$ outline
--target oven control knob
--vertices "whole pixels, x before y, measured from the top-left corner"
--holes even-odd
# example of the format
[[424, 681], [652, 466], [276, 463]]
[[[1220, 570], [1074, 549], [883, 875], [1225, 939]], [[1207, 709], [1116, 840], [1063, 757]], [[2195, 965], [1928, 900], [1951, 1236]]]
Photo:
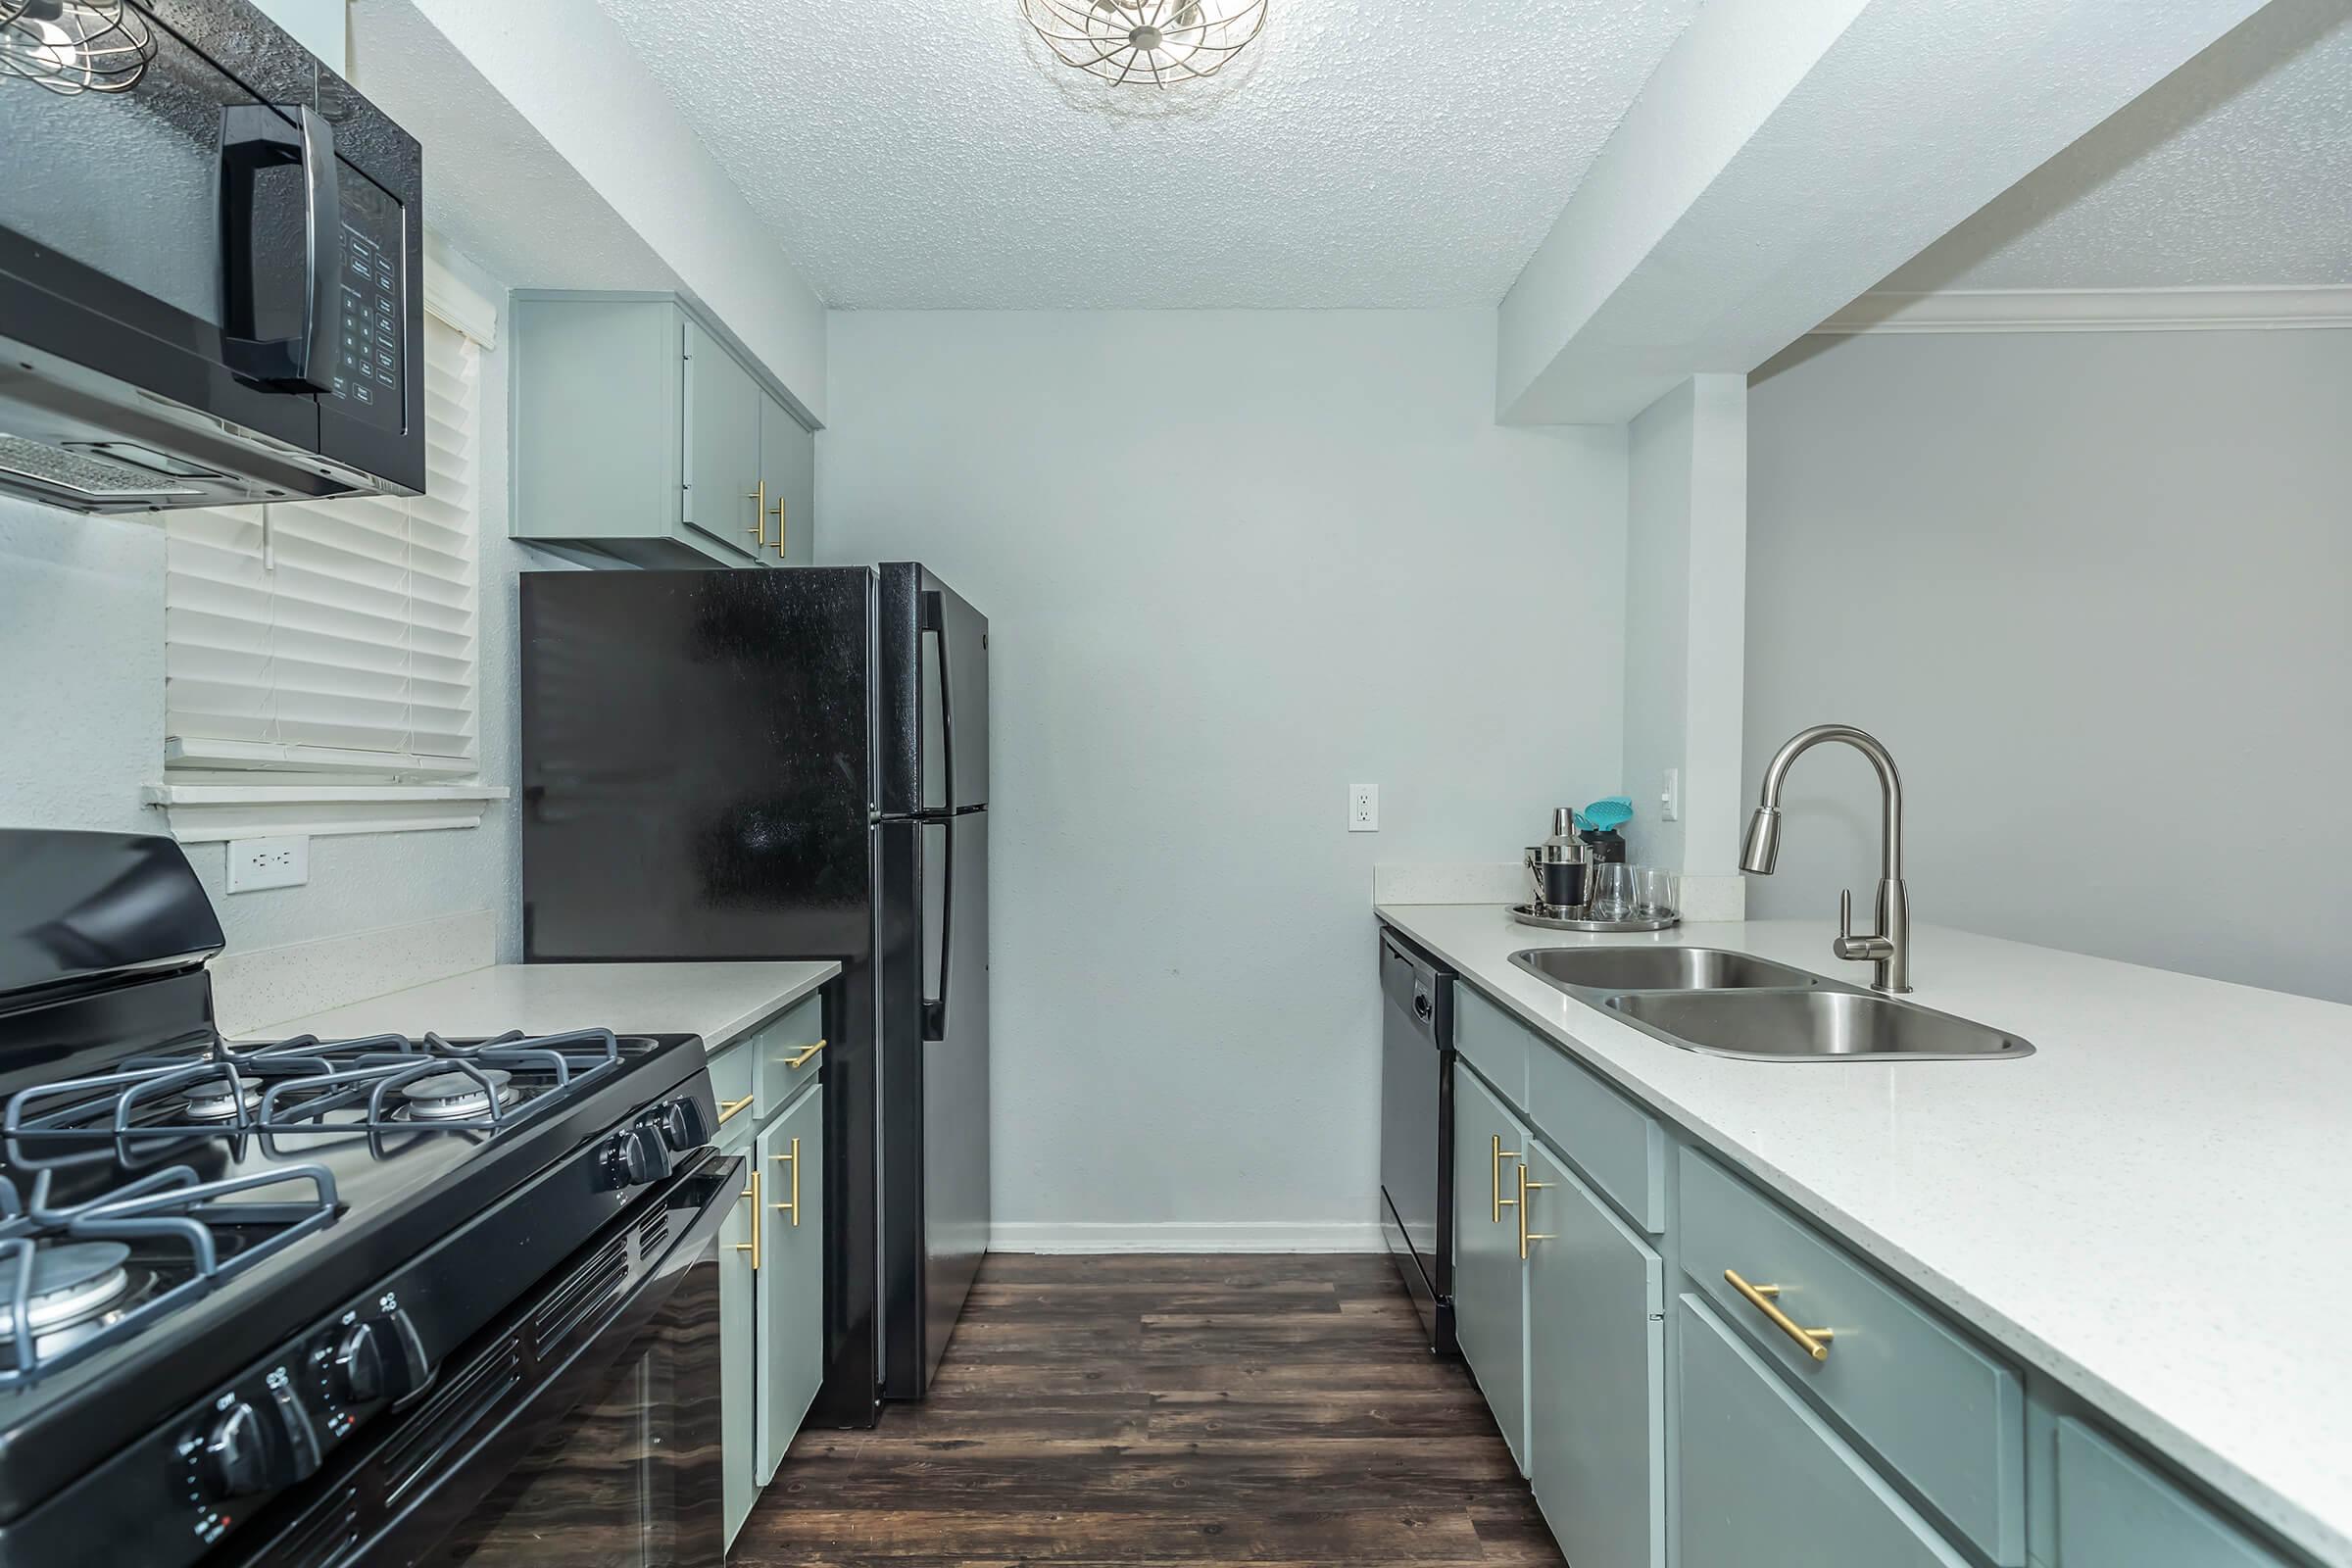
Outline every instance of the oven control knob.
[[628, 1129], [616, 1137], [612, 1156], [615, 1164], [629, 1185], [640, 1185], [661, 1179], [670, 1173], [671, 1163], [662, 1136], [653, 1125], [647, 1124]]
[[353, 1404], [369, 1402], [385, 1396], [387, 1377], [385, 1350], [380, 1334], [374, 1325], [364, 1320], [347, 1330], [336, 1345], [330, 1368], [335, 1393], [343, 1402]]
[[283, 1467], [273, 1461], [273, 1446], [264, 1430], [262, 1416], [250, 1402], [237, 1401], [219, 1416], [206, 1439], [200, 1459], [204, 1488], [216, 1501], [273, 1490], [293, 1478], [275, 1473]]
[[670, 1150], [681, 1152], [699, 1147], [706, 1142], [707, 1135], [699, 1105], [692, 1099], [682, 1098], [669, 1102], [659, 1112], [659, 1123], [662, 1139]]

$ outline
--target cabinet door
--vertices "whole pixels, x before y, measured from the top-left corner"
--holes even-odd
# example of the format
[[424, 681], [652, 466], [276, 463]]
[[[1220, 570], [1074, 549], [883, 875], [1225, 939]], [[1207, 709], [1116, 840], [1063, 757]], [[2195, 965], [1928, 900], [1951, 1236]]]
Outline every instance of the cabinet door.
[[1528, 1416], [1534, 1493], [1565, 1557], [1576, 1568], [1661, 1568], [1665, 1560], [1665, 1396], [1664, 1272], [1660, 1256], [1614, 1216], [1606, 1202], [1539, 1147], [1530, 1147], [1526, 1221], [1531, 1234], [1527, 1269]]
[[756, 381], [730, 353], [696, 322], [688, 318], [683, 325], [683, 351], [685, 356], [683, 522], [710, 541], [745, 561], [757, 559], [756, 540], [760, 521], [760, 423], [762, 395]]
[[720, 1230], [720, 1283], [722, 1491], [725, 1539], [730, 1545], [751, 1509], [759, 1489], [758, 1405], [757, 1272], [752, 1250], [759, 1211], [751, 1162], [747, 1159], [744, 1190]]
[[2282, 1560], [2256, 1545], [2087, 1426], [2070, 1417], [2059, 1422], [2057, 1444], [2058, 1560], [2067, 1568], [2285, 1568]]
[[1516, 1119], [1477, 1074], [1457, 1065], [1455, 1084], [1455, 1311], [1458, 1342], [1521, 1472], [1527, 1469], [1524, 1312], [1524, 1273], [1519, 1254], [1517, 1187], [1522, 1158], [1530, 1147]]
[[1676, 1494], [1679, 1561], [1692, 1565], [1738, 1564], [1741, 1568], [1820, 1568], [1826, 1564], [1867, 1565], [1871, 1568], [1964, 1568], [1965, 1560], [1695, 1297], [1687, 1293], [1678, 1298], [1675, 1445], [1679, 1467]]
[[766, 488], [766, 556], [771, 564], [807, 564], [813, 562], [814, 516], [814, 436], [780, 403], [762, 390], [760, 397], [760, 466]]
[[823, 1153], [822, 1088], [807, 1092], [760, 1133], [758, 1143], [762, 1179], [763, 1239], [759, 1301], [760, 1380], [760, 1475], [762, 1485], [773, 1477], [814, 1397], [821, 1380], [823, 1341]]

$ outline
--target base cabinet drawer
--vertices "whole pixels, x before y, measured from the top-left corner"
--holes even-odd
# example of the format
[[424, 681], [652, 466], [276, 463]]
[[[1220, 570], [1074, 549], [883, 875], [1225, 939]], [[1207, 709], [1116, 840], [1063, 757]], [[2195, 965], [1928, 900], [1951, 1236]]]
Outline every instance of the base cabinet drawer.
[[1676, 1514], [1681, 1563], [1711, 1568], [1966, 1568], [1966, 1560], [1809, 1408], [1697, 1297], [1685, 1293], [1678, 1301], [1678, 1389], [1674, 1427], [1678, 1476]]
[[758, 1032], [749, 1046], [757, 1054], [753, 1063], [759, 1114], [763, 1120], [787, 1105], [805, 1089], [821, 1078], [824, 1054], [822, 998], [820, 994], [808, 997]]
[[1540, 1149], [1530, 1152], [1526, 1222], [1530, 1229], [1527, 1285], [1530, 1446], [1534, 1494], [1565, 1557], [1576, 1568], [1663, 1568], [1665, 1561], [1665, 1364], [1664, 1269], [1660, 1257], [1573, 1174]]
[[[1694, 1290], [1712, 1303], [1760, 1358], [1823, 1403], [1881, 1464], [1915, 1489], [1949, 1526], [2002, 1568], [2019, 1568], [2026, 1560], [2025, 1391], [2020, 1377], [1838, 1248], [1704, 1157], [1687, 1149], [1680, 1155], [1679, 1228], [1683, 1265]], [[1728, 1272], [1770, 1294], [1772, 1304], [1796, 1324], [1831, 1330], [1823, 1357], [1815, 1359], [1726, 1276]]]
[[1536, 1037], [1495, 1004], [1465, 983], [1455, 981], [1452, 988], [1455, 1049], [1507, 1100], [1522, 1106], [1528, 1102], [1530, 1059]]
[[2283, 1560], [2261, 1548], [2087, 1426], [2070, 1417], [2060, 1420], [2057, 1439], [2058, 1568], [2287, 1568]]
[[1463, 1071], [1455, 1077], [1455, 1319], [1459, 1347], [1523, 1475], [1527, 1470], [1524, 1278], [1519, 1242], [1518, 1182], [1522, 1159], [1533, 1150], [1523, 1128], [1476, 1073]]

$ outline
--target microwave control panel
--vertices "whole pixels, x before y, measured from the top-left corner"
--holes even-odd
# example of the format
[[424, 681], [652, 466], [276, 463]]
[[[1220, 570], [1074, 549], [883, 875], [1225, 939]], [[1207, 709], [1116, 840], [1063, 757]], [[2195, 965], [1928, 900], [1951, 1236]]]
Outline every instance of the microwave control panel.
[[406, 323], [402, 305], [406, 297], [404, 213], [398, 202], [370, 180], [345, 163], [340, 183], [343, 214], [342, 328], [333, 377], [334, 394], [348, 413], [385, 430], [403, 432]]

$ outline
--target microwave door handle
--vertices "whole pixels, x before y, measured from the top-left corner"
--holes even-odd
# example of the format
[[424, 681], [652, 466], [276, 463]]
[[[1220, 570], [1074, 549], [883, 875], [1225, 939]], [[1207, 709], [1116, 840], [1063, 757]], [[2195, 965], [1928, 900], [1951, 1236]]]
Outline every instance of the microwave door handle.
[[[226, 310], [223, 357], [229, 369], [243, 377], [290, 391], [331, 392], [342, 318], [340, 183], [333, 126], [311, 106], [295, 107], [296, 123], [289, 125], [278, 110], [267, 104], [240, 104], [223, 108], [221, 138]], [[304, 177], [305, 256], [303, 327], [299, 337], [265, 339], [251, 335], [256, 281], [254, 185], [259, 170], [289, 163], [299, 164]]]

